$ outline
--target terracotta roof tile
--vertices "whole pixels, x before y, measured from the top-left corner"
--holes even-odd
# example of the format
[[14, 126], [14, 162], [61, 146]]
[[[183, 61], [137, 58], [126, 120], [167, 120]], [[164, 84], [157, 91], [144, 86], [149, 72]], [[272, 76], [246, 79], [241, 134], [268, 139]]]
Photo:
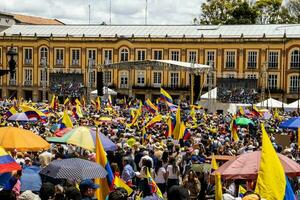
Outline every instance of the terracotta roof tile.
[[25, 15], [17, 14], [11, 14], [14, 16], [15, 20], [19, 21], [21, 23], [37, 25], [62, 25], [65, 24], [56, 19], [50, 19], [38, 17]]

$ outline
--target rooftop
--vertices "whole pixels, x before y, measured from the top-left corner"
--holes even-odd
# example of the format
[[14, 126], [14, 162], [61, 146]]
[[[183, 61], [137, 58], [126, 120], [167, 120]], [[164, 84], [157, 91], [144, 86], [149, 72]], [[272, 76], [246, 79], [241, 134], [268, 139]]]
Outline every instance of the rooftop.
[[64, 37], [67, 35], [70, 37], [92, 37], [115, 37], [115, 36], [127, 38], [134, 36], [135, 37], [146, 37], [161, 38], [165, 37], [174, 38], [183, 38], [181, 37], [190, 38], [220, 38], [218, 37], [227, 38], [238, 38], [242, 37], [247, 38], [260, 38], [264, 37], [269, 38], [283, 38], [285, 33], [287, 38], [300, 38], [300, 24], [274, 24], [272, 25], [221, 25], [217, 26], [213, 25], [66, 25], [62, 26], [58, 25], [14, 25], [4, 31], [0, 32], [0, 36], [5, 34], [7, 36], [17, 35], [28, 36], [48, 37], [52, 35], [54, 37]]
[[62, 25], [65, 24], [56, 19], [43, 18], [41, 17], [25, 15], [21, 14], [9, 13], [4, 12], [0, 12], [0, 14], [10, 16], [14, 18], [17, 22], [18, 23], [24, 24], [37, 25]]

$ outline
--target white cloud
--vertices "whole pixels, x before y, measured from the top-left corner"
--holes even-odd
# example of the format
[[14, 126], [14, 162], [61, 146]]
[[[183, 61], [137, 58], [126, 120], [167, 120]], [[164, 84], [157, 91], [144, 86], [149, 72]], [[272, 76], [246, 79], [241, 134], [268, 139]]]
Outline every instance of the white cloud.
[[[0, 9], [1, 11], [21, 13], [31, 15], [53, 18], [56, 18], [66, 23], [77, 23], [84, 24], [88, 23], [88, 6], [90, 3], [91, 9], [91, 23], [100, 23], [104, 21], [107, 23], [109, 22], [109, 4], [110, 0], [9, 0], [5, 1], [0, 1]], [[148, 0], [148, 24], [190, 24], [194, 17], [199, 17], [201, 3], [206, 0]], [[145, 10], [146, 0], [111, 0], [112, 6], [112, 24], [143, 24], [145, 20]]]

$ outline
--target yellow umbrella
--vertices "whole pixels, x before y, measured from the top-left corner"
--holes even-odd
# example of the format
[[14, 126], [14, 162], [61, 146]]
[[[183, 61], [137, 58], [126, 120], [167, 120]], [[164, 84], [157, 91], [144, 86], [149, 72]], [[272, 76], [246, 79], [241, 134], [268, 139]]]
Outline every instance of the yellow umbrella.
[[108, 121], [106, 122], [112, 121], [112, 118], [108, 117], [101, 117], [100, 116], [99, 121]]
[[1, 146], [5, 149], [11, 151], [15, 149], [18, 151], [36, 151], [45, 150], [50, 148], [50, 144], [41, 137], [37, 135], [31, 131], [19, 128], [11, 127], [2, 127], [4, 128], [0, 128], [0, 146]]

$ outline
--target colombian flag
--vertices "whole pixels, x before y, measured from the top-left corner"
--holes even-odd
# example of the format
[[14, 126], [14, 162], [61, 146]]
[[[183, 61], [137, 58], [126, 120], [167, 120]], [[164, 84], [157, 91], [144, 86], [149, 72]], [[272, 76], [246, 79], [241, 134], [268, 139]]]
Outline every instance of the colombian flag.
[[96, 179], [96, 183], [100, 185], [100, 187], [96, 192], [96, 196], [98, 200], [105, 200], [107, 195], [108, 195], [111, 190], [110, 188], [113, 186], [114, 180], [114, 176], [107, 158], [106, 153], [104, 149], [98, 134], [98, 132], [97, 130], [96, 137], [96, 163], [97, 163], [103, 167], [105, 168], [108, 173], [107, 177], [106, 178]]
[[148, 98], [145, 102], [146, 109], [150, 112], [154, 114], [158, 111], [158, 108], [154, 105], [153, 104]]
[[267, 133], [264, 127], [264, 124], [261, 124], [262, 136], [262, 147], [260, 163], [260, 167], [258, 173], [257, 182], [255, 192], [261, 196], [261, 197], [269, 200], [276, 199], [292, 200], [296, 199], [295, 195], [292, 189], [288, 179], [285, 174], [284, 169]]
[[237, 126], [235, 120], [235, 116], [234, 116], [231, 123], [231, 128], [232, 138], [235, 142], [239, 141], [239, 138], [237, 132]]
[[63, 128], [72, 128], [73, 126], [73, 124], [66, 110], [65, 110], [63, 114], [62, 123], [64, 126]]
[[172, 103], [168, 102], [166, 102], [167, 106], [169, 107], [170, 111], [174, 112], [175, 111], [178, 109], [178, 106]]
[[0, 174], [8, 172], [16, 171], [17, 170], [21, 170], [21, 166], [15, 162], [15, 160], [3, 149], [5, 148], [0, 147]]
[[173, 99], [172, 98], [168, 93], [169, 92], [167, 92], [162, 88], [160, 88], [161, 98], [162, 99], [167, 102], [173, 103]]
[[150, 188], [152, 194], [156, 194], [159, 198], [164, 199], [164, 198], [159, 188], [156, 184], [154, 180], [153, 179], [150, 174], [149, 169], [147, 169], [147, 174], [146, 174], [148, 181], [148, 185]]

